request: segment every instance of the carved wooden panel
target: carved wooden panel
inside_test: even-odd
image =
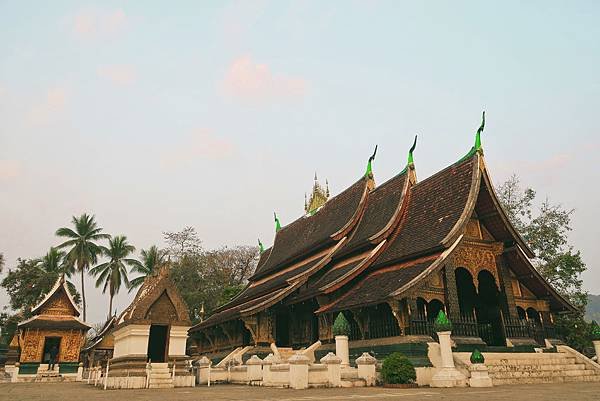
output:
[[[79,360],[80,350],[84,340],[84,333],[80,330],[47,330],[27,329],[24,334],[22,341],[21,362],[29,362],[38,363],[42,361],[43,355],[43,350],[46,337],[61,337],[59,351],[58,362],[75,362]]]
[[[55,315],[68,315],[72,316],[76,314],[73,308],[64,291],[59,291],[46,303],[40,312],[40,314]]]
[[[471,238],[476,239],[480,239],[482,238],[480,226],[479,221],[476,219],[471,219],[467,224],[465,231],[465,236]]]
[[[475,243],[469,243],[467,241],[457,249],[452,256],[453,263],[454,267],[464,267],[470,272],[477,288],[478,280],[478,274],[483,270],[489,271],[493,276],[498,287],[500,287],[498,274],[496,264],[496,256],[502,252],[502,244],[497,244],[487,245]]]

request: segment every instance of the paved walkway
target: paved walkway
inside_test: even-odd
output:
[[[296,390],[227,385],[217,385],[209,388],[205,387],[152,390],[112,390],[106,391],[79,383],[19,383],[17,384],[0,384],[0,400],[21,401],[96,401],[104,400],[111,401],[192,401],[209,400],[219,401],[232,400],[255,401],[314,401],[365,400],[414,401],[418,400],[471,401],[554,401],[563,401],[568,400],[581,401],[600,400],[600,385],[596,383],[578,383],[506,386],[478,389],[474,388],[436,389],[430,388],[408,389],[366,388],[344,389],[318,389]]]

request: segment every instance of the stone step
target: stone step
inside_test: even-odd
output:
[[[174,388],[174,386],[171,382],[170,384],[149,384],[149,388]]]
[[[150,374],[150,378],[171,378],[172,376],[170,372],[158,373],[153,372]]]
[[[600,382],[600,375],[594,375],[592,376],[578,376],[556,377],[543,377],[531,378],[509,379],[499,379],[491,378],[494,386],[514,384],[536,384],[553,383],[576,382]]]
[[[365,387],[367,382],[363,379],[342,379],[341,382],[341,387],[347,388],[356,387]]]
[[[542,378],[565,377],[588,376],[594,376],[596,372],[589,370],[572,370],[568,371],[560,370],[555,371],[526,371],[504,372],[496,372],[489,375],[494,379],[510,379],[533,378]]]
[[[585,370],[586,366],[582,364],[568,364],[532,365],[512,365],[508,364],[506,365],[496,365],[488,366],[488,370],[490,374],[494,372],[526,371],[553,371],[557,370],[568,371],[572,371]]]
[[[531,358],[527,359],[523,358],[515,359],[511,358],[501,359],[488,359],[486,358],[485,362],[486,366],[509,365],[558,365],[575,364],[577,359],[570,357],[562,357],[560,358],[554,357],[552,358]]]

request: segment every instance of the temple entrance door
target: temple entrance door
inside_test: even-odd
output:
[[[290,346],[289,316],[286,312],[281,312],[276,314],[276,320],[275,335],[276,345],[280,347],[286,347]]]
[[[477,320],[481,328],[485,333],[485,340],[488,345],[497,346],[506,346],[503,323],[500,305],[500,295],[493,275],[488,270],[481,270],[478,275],[478,296],[479,300],[477,310]]]
[[[148,348],[147,352],[148,358],[151,362],[165,362],[166,358],[167,345],[168,341],[168,325],[150,325],[150,332],[148,342]]]
[[[54,346],[58,349],[57,358],[58,360],[58,355],[60,355],[60,347],[61,337],[45,337],[44,348],[42,356],[42,360],[41,363],[49,363],[50,361],[50,357],[51,351]]]

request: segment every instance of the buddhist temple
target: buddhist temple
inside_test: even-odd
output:
[[[188,309],[179,292],[169,277],[169,265],[165,264],[154,274],[147,277],[138,291],[133,301],[116,319],[111,329],[104,334],[103,339],[110,333],[114,344],[107,375],[107,387],[112,388],[166,388],[194,385],[194,378],[189,369],[188,357],[186,351],[187,332],[191,325]]]
[[[82,359],[86,368],[90,368],[97,366],[105,367],[108,360],[109,360],[113,357],[114,343],[114,339],[113,330],[117,321],[117,316],[112,316],[106,321],[102,327],[81,351],[82,355]]]
[[[77,372],[81,347],[84,345],[86,332],[90,329],[89,325],[79,319],[80,312],[69,290],[65,279],[62,275],[42,301],[32,309],[32,317],[18,324],[18,342],[20,350],[19,360],[20,364],[19,375],[33,374],[41,374],[47,370],[50,359],[50,352],[53,347],[58,347],[58,353],[56,363],[58,367],[58,374],[72,374]]]
[[[316,182],[313,196],[305,200],[305,215],[281,227],[278,220],[273,246],[262,251],[258,265],[246,288],[236,297],[190,330],[191,340],[199,355],[218,356],[240,346],[267,346],[272,343],[282,347],[305,347],[318,341],[324,344],[319,351],[325,353],[333,340],[332,325],[336,316],[342,312],[351,325],[350,353],[370,352],[378,357],[397,350],[417,359],[426,360],[426,344],[434,335],[432,322],[440,310],[445,310],[453,324],[453,340],[459,346],[492,350],[496,347],[532,347],[555,338],[553,323],[555,315],[573,311],[574,307],[547,283],[529,261],[535,255],[510,222],[495,193],[481,143],[483,123],[476,134],[475,144],[469,152],[452,164],[422,181],[417,180],[417,169],[413,157],[416,141],[403,161],[398,163],[399,173],[384,183],[376,185],[373,169],[375,154],[369,159],[365,173],[357,177],[354,183],[332,198]]]

